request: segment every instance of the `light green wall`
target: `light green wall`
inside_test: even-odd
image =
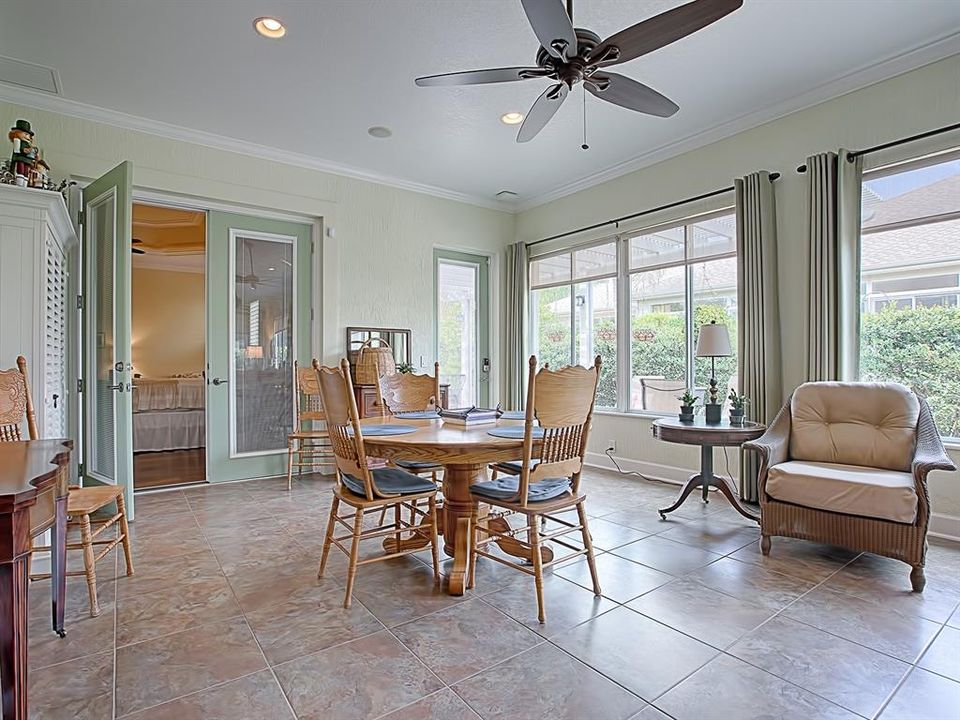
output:
[[[0,127],[9,128],[17,118],[29,119],[56,179],[71,175],[95,178],[123,160],[133,161],[135,187],[324,218],[324,225],[335,228],[335,239],[323,237],[322,299],[322,339],[316,347],[325,362],[334,362],[343,355],[344,329],[348,324],[411,328],[414,363],[422,356],[428,368],[434,362],[433,317],[433,247],[438,246],[496,254],[514,238],[514,215],[401,189],[274,162],[7,103],[0,103]]]
[[[730,185],[732,179],[762,168],[783,173],[775,185],[777,203],[784,388],[787,393],[803,380],[806,307],[806,218],[805,177],[794,170],[809,155],[842,147],[858,149],[954,123],[960,115],[960,54],[950,58],[791,115],[520,214],[517,219],[517,240],[530,241]],[[693,468],[699,463],[696,449],[662,443],[650,437],[649,421],[633,417],[599,416],[592,432],[591,451],[602,452],[606,440],[617,441],[617,455],[634,460],[679,468]],[[935,473],[932,482],[934,512],[960,517],[960,474]],[[723,458],[719,454],[717,468],[724,470]],[[960,463],[960,449],[952,455]]]

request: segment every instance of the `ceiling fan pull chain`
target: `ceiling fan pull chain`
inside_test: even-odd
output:
[[[584,83],[582,97],[583,95],[583,143],[580,148],[585,151],[589,149],[589,146],[587,142],[587,122],[586,99],[587,89]]]

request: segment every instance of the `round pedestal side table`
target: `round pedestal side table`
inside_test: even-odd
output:
[[[661,517],[679,508],[694,489],[701,488],[703,502],[708,502],[708,489],[715,486],[739,513],[749,519],[759,522],[759,516],[743,505],[732,482],[723,476],[716,476],[713,471],[713,447],[738,447],[745,442],[759,438],[767,428],[762,423],[746,422],[741,425],[731,425],[727,420],[717,424],[708,424],[698,417],[692,422],[685,422],[675,418],[661,418],[653,422],[654,437],[667,442],[701,446],[701,468],[699,473],[692,475],[684,485],[676,501],[670,507],[659,510]]]

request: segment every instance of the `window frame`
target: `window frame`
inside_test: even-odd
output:
[[[716,260],[737,259],[737,250],[705,256],[693,256],[693,226],[701,222],[728,216],[735,216],[735,206],[729,200],[718,207],[689,214],[670,220],[624,230],[618,229],[615,234],[587,240],[530,257],[528,261],[528,345],[535,349],[537,335],[536,308],[532,295],[539,290],[560,287],[570,287],[570,336],[569,359],[574,362],[576,344],[576,285],[583,283],[612,278],[616,278],[617,375],[617,400],[615,406],[596,406],[596,412],[600,414],[620,414],[632,416],[657,418],[671,415],[670,412],[631,408],[632,359],[631,354],[631,275],[657,270],[680,267],[684,268],[684,303],[685,339],[684,358],[686,387],[692,387],[695,375],[694,314],[694,266]],[[635,268],[630,268],[630,242],[631,238],[683,227],[684,258]],[[578,251],[613,243],[616,250],[616,271],[578,279],[574,274],[574,254]],[[533,263],[561,255],[570,255],[570,280],[535,285],[531,279]],[[736,288],[739,294],[740,279],[738,272]]]

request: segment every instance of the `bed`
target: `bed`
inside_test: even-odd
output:
[[[133,409],[133,436],[134,452],[151,452],[205,448],[205,382],[201,376],[156,378],[138,378],[134,380]]]

